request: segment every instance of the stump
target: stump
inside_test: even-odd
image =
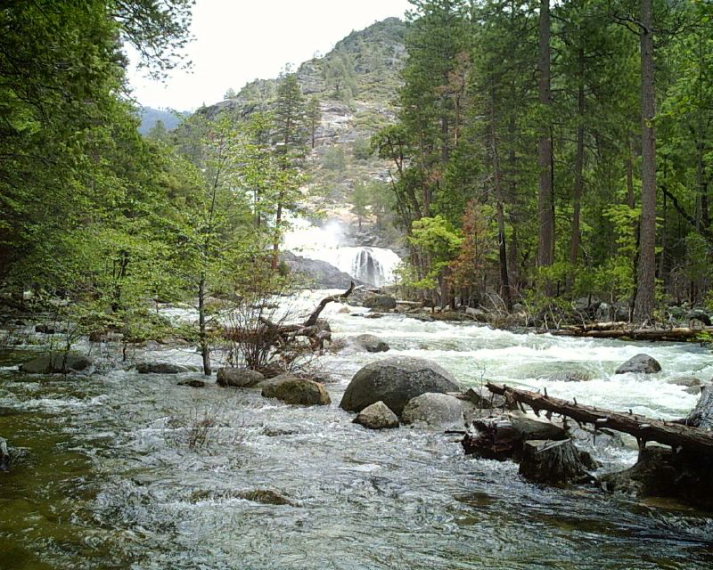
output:
[[[571,439],[557,441],[545,440],[531,440],[524,443],[519,473],[528,480],[539,483],[543,483],[560,486],[564,486],[570,483],[580,483],[592,480],[592,476],[588,473],[587,468],[592,466],[583,461],[582,453],[576,448]]]
[[[9,471],[10,467],[10,456],[7,445],[7,440],[1,437],[0,438],[0,471],[4,472]]]

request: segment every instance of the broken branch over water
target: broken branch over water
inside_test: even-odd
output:
[[[502,395],[510,401],[529,405],[537,413],[543,410],[569,417],[580,423],[591,423],[597,428],[605,427],[635,436],[642,447],[647,441],[655,441],[676,448],[680,447],[713,455],[713,433],[702,429],[653,419],[633,413],[622,413],[580,404],[530,391],[514,389],[504,385],[500,386],[489,382],[486,386],[492,393]]]

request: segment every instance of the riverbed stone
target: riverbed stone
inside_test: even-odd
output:
[[[424,427],[443,429],[455,427],[462,429],[464,424],[464,407],[470,404],[450,394],[436,393],[424,393],[410,400],[404,408],[401,417],[404,424],[412,424]]]
[[[191,371],[188,367],[171,363],[161,362],[145,362],[136,364],[135,368],[139,374],[177,374]]]
[[[372,334],[362,334],[352,339],[348,344],[359,349],[372,353],[385,352],[390,349],[389,345],[384,341],[378,337]]]
[[[375,402],[382,401],[396,414],[400,415],[406,405],[412,398],[428,392],[439,393],[454,392],[459,390],[459,386],[452,375],[435,362],[421,358],[400,356],[385,359],[366,365],[355,374],[347,388],[339,406],[348,411],[358,412]]]
[[[83,355],[75,353],[62,353],[46,354],[21,364],[19,368],[20,372],[31,374],[75,373],[89,371],[93,365],[93,361],[89,358]]]
[[[399,420],[395,413],[383,402],[379,401],[364,408],[353,421],[353,422],[370,429],[386,429],[399,427]]]
[[[177,383],[178,386],[184,386],[196,388],[202,388],[206,386],[206,382],[204,380],[196,379],[188,379],[186,380],[182,380]]]
[[[252,387],[256,385],[266,377],[260,372],[242,367],[224,367],[217,370],[217,384],[221,386],[240,387]]]
[[[262,393],[263,397],[269,397],[276,398],[288,404],[308,406],[317,405],[328,405],[332,402],[329,394],[323,385],[315,381],[296,377],[282,379],[276,382],[274,380],[263,388]]]
[[[644,353],[640,353],[631,358],[616,369],[615,374],[636,373],[651,374],[656,373],[661,371],[661,364],[652,357]]]

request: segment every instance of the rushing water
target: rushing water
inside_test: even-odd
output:
[[[220,389],[212,382],[201,390],[177,385],[178,380],[197,376],[141,375],[123,369],[76,378],[22,376],[13,365],[27,355],[5,353],[0,374],[0,435],[28,452],[16,461],[10,473],[0,473],[0,569],[371,569],[584,569],[709,568],[713,563],[711,519],[694,511],[609,496],[593,488],[566,490],[542,488],[520,480],[516,465],[465,457],[455,436],[404,427],[397,430],[369,431],[352,423],[353,416],[337,407],[344,389],[359,367],[384,355],[343,352],[322,357],[319,363],[334,381],[327,386],[334,402],[328,407],[301,408],[263,399],[257,390]],[[336,303],[326,309],[336,338],[370,332],[388,341],[394,354],[430,357],[454,373],[464,386],[477,386],[487,379],[532,388],[547,387],[549,394],[668,419],[685,415],[697,399],[669,381],[679,375],[713,376],[711,353],[694,345],[621,343],[494,331],[485,327],[418,321],[397,315],[367,320],[359,308],[343,314]],[[665,370],[649,377],[612,374],[620,363],[642,350],[659,359]],[[199,364],[194,349],[137,353],[136,358]],[[634,450],[601,443],[596,452],[610,465],[634,461]],[[251,493],[267,490],[280,494],[289,504],[273,505],[257,501]],[[577,371],[591,378],[587,383],[556,380],[564,371]]]

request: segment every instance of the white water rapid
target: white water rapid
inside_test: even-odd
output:
[[[377,335],[391,346],[390,352],[378,354],[343,350],[321,356],[312,362],[326,379],[332,405],[303,408],[263,398],[258,389],[224,389],[211,377],[203,389],[177,385],[181,381],[202,378],[198,373],[144,375],[118,364],[88,377],[23,376],[16,366],[28,353],[0,352],[0,436],[28,452],[0,477],[0,567],[16,570],[275,570],[407,570],[656,569],[701,570],[713,567],[713,519],[707,514],[609,495],[591,486],[568,489],[543,488],[520,479],[517,464],[464,457],[458,436],[406,426],[376,432],[351,423],[355,416],[338,408],[348,383],[361,366],[387,356],[407,355],[432,359],[451,372],[464,388],[490,380],[533,389],[588,404],[669,419],[685,416],[698,399],[673,381],[684,375],[708,381],[713,375],[711,351],[695,344],[633,343],[513,333],[476,325],[419,321],[395,314],[367,319],[368,310],[330,302],[322,313],[331,323],[335,343],[366,332]],[[607,469],[620,469],[635,462],[637,447],[601,436],[587,444]],[[194,347],[152,346],[129,355],[137,361],[161,361],[198,366],[201,360]],[[618,364],[643,351],[658,359],[664,370],[654,375],[613,374]],[[291,320],[301,321],[329,291],[314,291],[295,299],[281,299]],[[564,382],[564,373],[576,372],[587,381]],[[172,316],[192,320],[191,311],[173,310]]]
[[[378,287],[395,283],[395,270],[401,261],[398,255],[390,249],[375,247],[353,246],[348,245],[343,224],[333,220],[321,227],[315,226],[303,220],[292,220],[293,229],[284,236],[284,247],[295,254],[308,258],[327,262],[344,272],[361,281]]]

